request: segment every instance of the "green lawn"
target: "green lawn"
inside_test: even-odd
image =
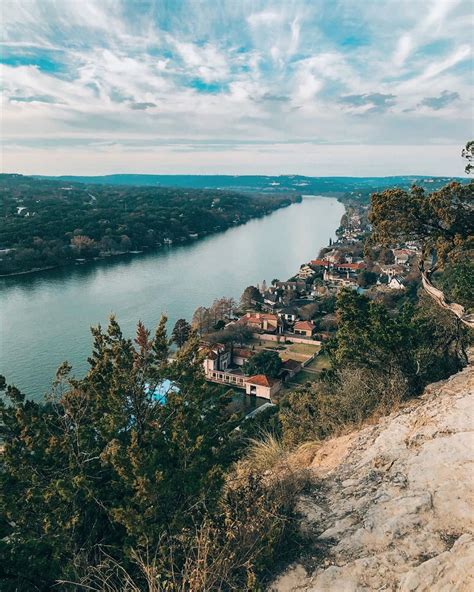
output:
[[[305,367],[309,369],[320,372],[322,369],[329,368],[330,364],[329,359],[326,355],[317,355],[314,360]]]
[[[288,351],[309,356],[313,355],[316,352],[320,350],[320,345],[309,343],[295,343],[288,346]]]

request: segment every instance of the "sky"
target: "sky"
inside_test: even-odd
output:
[[[2,0],[0,5],[1,35],[0,39],[2,171],[29,174],[105,174],[109,173],[232,174],[378,175],[407,174],[462,175],[461,146],[474,137],[472,92],[473,72],[472,39],[474,4],[471,0]]]

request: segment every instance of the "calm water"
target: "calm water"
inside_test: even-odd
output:
[[[209,306],[216,297],[231,296],[238,298],[247,285],[275,278],[286,279],[296,273],[301,263],[313,258],[334,234],[344,210],[343,205],[331,198],[306,196],[301,204],[296,204],[265,217],[189,245],[84,266],[0,279],[0,373],[31,397],[40,398],[48,391],[56,369],[63,360],[70,362],[77,377],[85,372],[91,347],[90,325],[105,324],[109,315],[114,312],[124,332],[130,336],[139,318],[152,330],[157,323],[162,311],[168,315],[171,327],[180,316],[189,319],[199,305]]]

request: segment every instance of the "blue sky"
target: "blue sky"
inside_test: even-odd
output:
[[[474,135],[472,120],[472,49],[473,3],[469,0],[251,0],[3,0],[1,7],[2,118],[3,170],[13,172],[53,174],[99,174],[116,172],[265,174],[296,173],[311,175],[463,174],[459,147]]]

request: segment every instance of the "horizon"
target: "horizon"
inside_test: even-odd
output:
[[[425,177],[442,179],[445,178],[468,179],[467,175],[434,175],[417,173],[388,175],[305,175],[297,173],[274,174],[256,173],[251,174],[205,173],[178,173],[174,174],[166,173],[137,173],[123,172],[105,173],[96,175],[80,174],[71,174],[47,175],[39,173],[26,174],[17,172],[6,171],[2,171],[0,175],[18,175],[51,180],[65,178],[99,178],[123,176],[154,177],[230,177],[234,178],[245,177],[266,177],[270,178],[281,177],[299,177],[311,179],[327,179],[331,178],[338,179],[360,179],[375,178],[373,179],[414,177],[423,178]]]
[[[252,175],[299,174],[309,176],[463,176],[461,150],[471,134],[472,4],[467,0],[387,0],[382,7],[375,1],[337,0],[328,4],[302,0],[292,3],[270,0],[211,3],[183,0],[170,4],[161,0],[89,0],[84,3],[48,0],[6,1],[2,5],[1,67],[4,84],[2,110],[2,170],[14,170],[24,174],[65,175],[143,174],[205,174]]]

